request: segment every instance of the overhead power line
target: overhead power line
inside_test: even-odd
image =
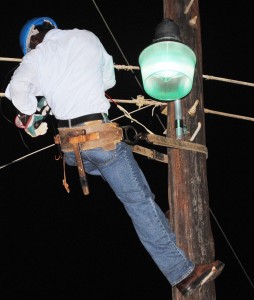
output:
[[[209,75],[202,75],[203,78],[209,80],[213,80],[226,82],[236,84],[243,85],[247,86],[254,87],[254,83],[247,82],[231,79],[225,78]],[[126,59],[126,61],[128,65],[114,65],[115,69],[120,70],[131,71],[136,70],[140,70],[140,68],[139,66],[135,66],[129,65],[128,61]],[[18,58],[0,57],[0,61],[19,62],[21,62],[22,59]]]

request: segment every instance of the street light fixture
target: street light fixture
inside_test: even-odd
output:
[[[152,44],[142,51],[139,57],[139,61],[143,83],[144,89],[148,95],[158,100],[169,101],[180,99],[186,96],[191,91],[192,87],[196,61],[196,57],[191,48],[190,48],[181,41],[179,28],[172,20],[165,18],[162,22],[158,24],[155,30],[155,37]]]

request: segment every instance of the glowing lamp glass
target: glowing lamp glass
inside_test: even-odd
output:
[[[139,57],[139,62],[144,88],[147,94],[152,97],[159,100],[168,101],[179,99],[184,97],[191,91],[192,87],[196,61],[196,57],[193,51],[187,46],[185,44],[173,41],[164,41],[155,43],[149,46],[142,51]]]

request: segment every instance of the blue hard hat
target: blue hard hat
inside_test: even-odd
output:
[[[54,28],[58,28],[57,25],[54,20],[48,17],[36,17],[32,19],[26,22],[26,23],[22,28],[20,32],[19,38],[20,46],[24,54],[24,55],[28,52],[30,51],[30,47],[29,47],[31,35],[36,34],[36,31],[34,34],[33,31],[36,26],[45,24],[43,23],[45,22],[49,22],[53,29]]]

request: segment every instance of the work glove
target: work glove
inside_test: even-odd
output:
[[[41,115],[35,114],[33,114],[30,119],[26,126],[25,131],[28,134],[32,137],[36,137],[42,135],[43,135],[47,132],[48,126],[46,122],[42,122],[43,118],[45,118]]]
[[[29,118],[25,125],[22,122],[19,115],[16,116],[15,121],[15,125],[20,128],[23,128],[27,134],[28,134],[32,137],[36,137],[42,135],[44,135],[47,131],[48,127],[46,122],[42,122],[42,121],[44,118],[44,116],[38,114],[34,114],[30,116],[29,117]]]
[[[45,116],[49,114],[53,115],[52,114],[50,107],[49,107],[47,102],[45,98],[46,97],[42,97],[39,101],[38,99],[38,104],[36,109],[37,113],[43,116]]]

